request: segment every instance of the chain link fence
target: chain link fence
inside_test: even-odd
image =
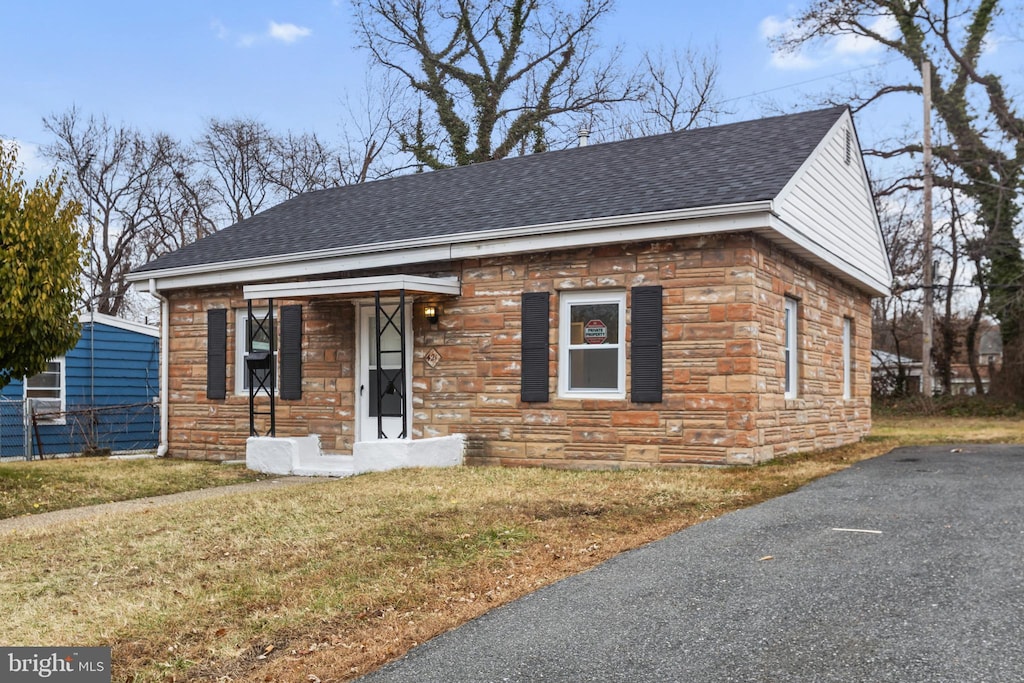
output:
[[[106,455],[113,453],[151,450],[156,448],[159,437],[159,405],[152,403],[143,403],[106,406],[73,406],[64,411],[50,411],[34,414],[32,401],[2,400],[0,404],[0,458],[25,458],[30,459],[56,457]]]
[[[27,427],[25,416],[25,402],[21,400],[14,400],[0,397],[0,459],[28,457],[31,451],[30,431]]]

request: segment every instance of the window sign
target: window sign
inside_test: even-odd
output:
[[[589,344],[602,344],[606,342],[608,338],[608,326],[601,320],[594,319],[587,322],[584,327],[584,341]]]
[[[591,395],[608,398],[619,397],[624,394],[625,374],[624,321],[625,295],[619,292],[567,292],[562,294],[560,345],[560,390],[567,395]]]

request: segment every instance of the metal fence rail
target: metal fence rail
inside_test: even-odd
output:
[[[101,455],[117,452],[155,449],[159,436],[159,406],[152,403],[143,403],[106,406],[74,406],[64,411],[33,414],[31,402],[17,401],[3,401],[0,405],[0,457],[48,458],[58,456]]]

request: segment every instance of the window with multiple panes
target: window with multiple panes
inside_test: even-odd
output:
[[[625,312],[626,292],[562,292],[560,296],[559,329],[559,393],[564,396],[603,398],[624,398],[626,370],[625,341]]]
[[[784,385],[784,393],[786,398],[795,398],[798,394],[798,364],[797,323],[798,303],[796,299],[786,297],[784,301],[784,344],[783,351],[785,372]]]
[[[842,338],[843,348],[842,352],[843,364],[843,399],[850,399],[852,396],[852,320],[849,318],[843,318],[843,325]]]
[[[65,424],[64,416],[66,396],[65,391],[65,360],[63,356],[48,362],[46,369],[42,372],[25,379],[24,386],[24,394],[39,421],[54,424]]]
[[[247,345],[250,334],[255,330],[255,335],[252,340],[252,347],[251,351],[255,353],[271,351],[271,346],[269,332],[269,326],[266,320],[268,313],[268,308],[253,308],[253,314],[254,320],[249,321],[247,309],[236,309],[235,314],[235,393],[249,393],[249,373],[246,366],[245,358],[248,352]],[[255,370],[265,378],[270,370]],[[277,348],[273,351],[275,361],[277,356]],[[276,328],[279,321],[275,319],[274,323]]]

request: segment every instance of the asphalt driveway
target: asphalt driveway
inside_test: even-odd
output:
[[[875,681],[1024,682],[1024,446],[946,446],[902,448],[814,483],[790,495],[704,523],[614,559],[593,570],[548,587],[418,647],[402,659],[362,679],[363,683],[397,682],[558,681]]]

